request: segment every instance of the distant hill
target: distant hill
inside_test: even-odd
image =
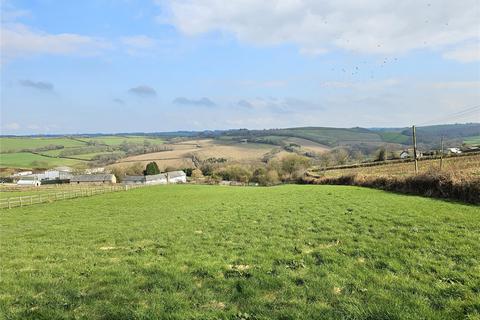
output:
[[[356,145],[360,144],[377,145],[381,145],[387,143],[407,145],[411,144],[412,138],[412,132],[411,128],[342,128],[316,127],[299,127],[295,128],[256,130],[241,129],[221,131],[207,131],[200,134],[202,136],[218,138],[226,138],[249,139],[253,141],[270,143],[275,144],[282,140],[277,137],[291,137],[302,138],[332,147],[343,145]],[[417,127],[417,142],[425,144],[438,144],[442,136],[446,140],[459,139],[464,140],[464,138],[480,136],[480,123],[470,123],[468,124],[458,124]]]

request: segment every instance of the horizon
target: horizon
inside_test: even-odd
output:
[[[203,1],[158,0],[124,1],[90,0],[80,2],[1,0],[1,135],[12,135],[135,132],[158,132],[224,130],[231,128],[263,129],[313,126],[351,128],[394,127],[451,122],[480,122],[480,35],[478,31],[480,4],[474,0],[453,4],[445,0],[435,2],[425,1],[404,3],[400,6],[394,0],[359,4],[329,0],[317,2],[311,0],[262,2],[252,1],[232,1],[227,4],[211,0]]]
[[[186,130],[164,131],[141,131],[119,132],[98,132],[56,133],[55,132],[49,133],[18,134],[0,134],[0,137],[34,137],[79,136],[85,135],[86,136],[92,136],[99,135],[97,136],[134,135],[138,134],[147,136],[150,135],[162,135],[169,136],[169,134],[174,135],[180,133],[194,133],[217,132],[224,132],[240,130],[258,131],[267,130],[281,130],[290,129],[311,128],[334,129],[363,129],[375,131],[376,130],[391,130],[408,129],[413,126],[393,127],[362,127],[358,126],[350,127],[334,127],[312,126],[300,126],[298,127],[286,127],[264,128],[257,129],[247,128],[210,129],[198,130]],[[432,124],[420,126],[415,125],[416,128],[420,128],[442,126],[469,125],[480,125],[480,122],[466,122],[460,123],[446,123]]]

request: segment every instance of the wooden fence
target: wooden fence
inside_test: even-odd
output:
[[[98,187],[94,186],[87,188],[72,190],[67,190],[56,192],[49,192],[23,196],[0,198],[0,209],[8,209],[16,207],[20,207],[43,203],[51,203],[55,201],[84,197],[113,192],[126,191],[146,186],[147,185],[124,185],[114,186],[116,185]]]

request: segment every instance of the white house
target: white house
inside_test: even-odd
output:
[[[166,174],[168,183],[187,183],[186,174],[184,171],[173,171],[171,172],[167,172]]]
[[[462,152],[459,148],[453,147],[455,148],[449,148],[447,149],[448,153],[455,154],[461,154]]]
[[[410,155],[408,151],[406,150],[402,151],[400,154],[400,158],[402,159],[406,159],[410,157]]]
[[[26,177],[22,177],[17,181],[17,185],[22,186],[40,186],[41,184],[40,180],[33,176],[24,176]]]
[[[31,171],[20,171],[22,172],[18,172],[12,175],[12,177],[19,177],[31,175],[34,173]]]

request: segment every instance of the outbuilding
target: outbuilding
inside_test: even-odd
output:
[[[166,174],[168,183],[187,183],[186,174],[184,171],[173,171],[171,172],[167,172]]]
[[[73,184],[98,184],[96,185],[103,184],[114,184],[116,183],[116,179],[115,175],[111,174],[89,174],[85,175],[78,175],[74,176],[70,179],[70,183]]]
[[[40,186],[41,184],[40,180],[33,176],[25,176],[27,177],[22,177],[17,181],[17,185],[22,186]]]
[[[408,159],[410,157],[410,153],[406,150],[402,151],[400,154],[400,158],[403,159]]]

